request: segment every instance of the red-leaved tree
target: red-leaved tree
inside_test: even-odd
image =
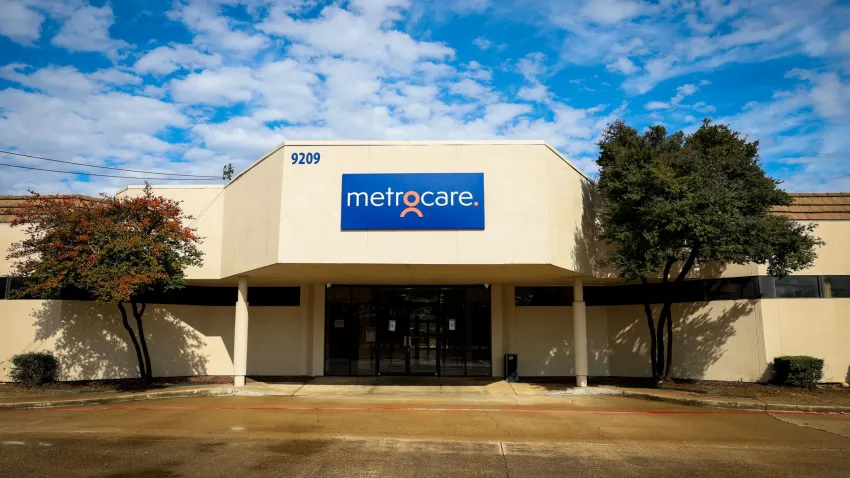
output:
[[[63,289],[75,289],[86,293],[99,302],[116,304],[137,355],[140,378],[152,379],[152,367],[145,334],[143,316],[148,301],[153,295],[184,287],[184,269],[202,264],[202,253],[196,246],[201,242],[194,228],[185,226],[183,221],[192,218],[184,215],[178,202],[152,193],[151,187],[147,184],[141,196],[118,198],[106,195],[99,201],[85,200],[72,196],[43,196],[33,192],[17,209],[11,226],[24,227],[27,238],[12,244],[8,258],[15,261],[13,274],[22,278],[24,285],[13,293],[21,297],[56,298]],[[136,331],[130,324],[125,304],[130,304],[135,321]]]

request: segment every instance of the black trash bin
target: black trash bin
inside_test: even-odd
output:
[[[504,377],[507,382],[515,383],[519,383],[518,372],[518,357],[516,353],[506,353],[504,356]]]

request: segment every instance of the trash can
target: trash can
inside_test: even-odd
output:
[[[515,383],[519,383],[518,374],[518,357],[516,353],[506,353],[504,356],[504,377],[507,382]]]

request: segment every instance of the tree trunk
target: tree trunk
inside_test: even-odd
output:
[[[669,381],[672,363],[673,344],[672,315],[671,304],[664,304],[667,311],[667,350],[666,354],[667,356],[666,367],[664,371],[664,379]]]
[[[642,280],[645,292],[644,297],[644,309],[650,333],[650,350],[651,368],[654,379],[657,383],[660,377],[657,374],[658,369],[657,364],[657,357],[658,349],[656,339],[656,329],[652,311],[649,303],[648,286],[647,280],[644,276]]]
[[[152,379],[152,368],[151,361],[146,341],[144,330],[142,317],[146,308],[146,303],[141,303],[141,309],[138,309],[136,302],[131,302],[133,310],[133,314],[135,318],[139,334],[139,340],[141,344],[141,347],[146,365],[144,379],[148,381]]]
[[[130,325],[125,308],[121,301],[117,304],[122,316],[123,326],[130,336],[133,345],[137,356],[140,378],[145,378],[147,375],[147,370],[146,363],[143,357],[142,351],[138,340],[137,340],[135,332]]]
[[[656,331],[657,339],[656,337],[657,351],[657,369],[654,373],[654,377],[656,378],[656,382],[659,386],[665,378],[664,373],[665,367],[667,360],[665,353],[665,345],[664,330],[667,318],[663,309],[659,315],[658,326]]]
[[[666,358],[665,364],[661,371],[662,380],[669,380],[672,366],[673,339],[672,320],[672,304],[668,295],[661,313],[662,317],[660,320],[665,322],[667,335],[667,344],[666,351],[662,352]],[[687,275],[691,270],[700,251],[701,246],[698,241],[692,247],[684,264],[675,281],[677,284],[683,282]],[[666,286],[668,282],[669,273],[672,266],[678,259],[669,259],[665,268],[662,280],[665,285],[665,293],[671,292]],[[659,337],[663,333],[661,324],[658,331]]]

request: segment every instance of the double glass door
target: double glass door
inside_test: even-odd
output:
[[[327,290],[326,312],[325,374],[333,375],[489,376],[491,371],[490,331],[490,304],[489,289],[472,286],[442,287],[399,287],[333,286]]]
[[[439,295],[437,289],[397,289],[391,300],[377,311],[378,342],[377,349],[378,375],[438,375],[439,365],[439,343],[441,328]]]

